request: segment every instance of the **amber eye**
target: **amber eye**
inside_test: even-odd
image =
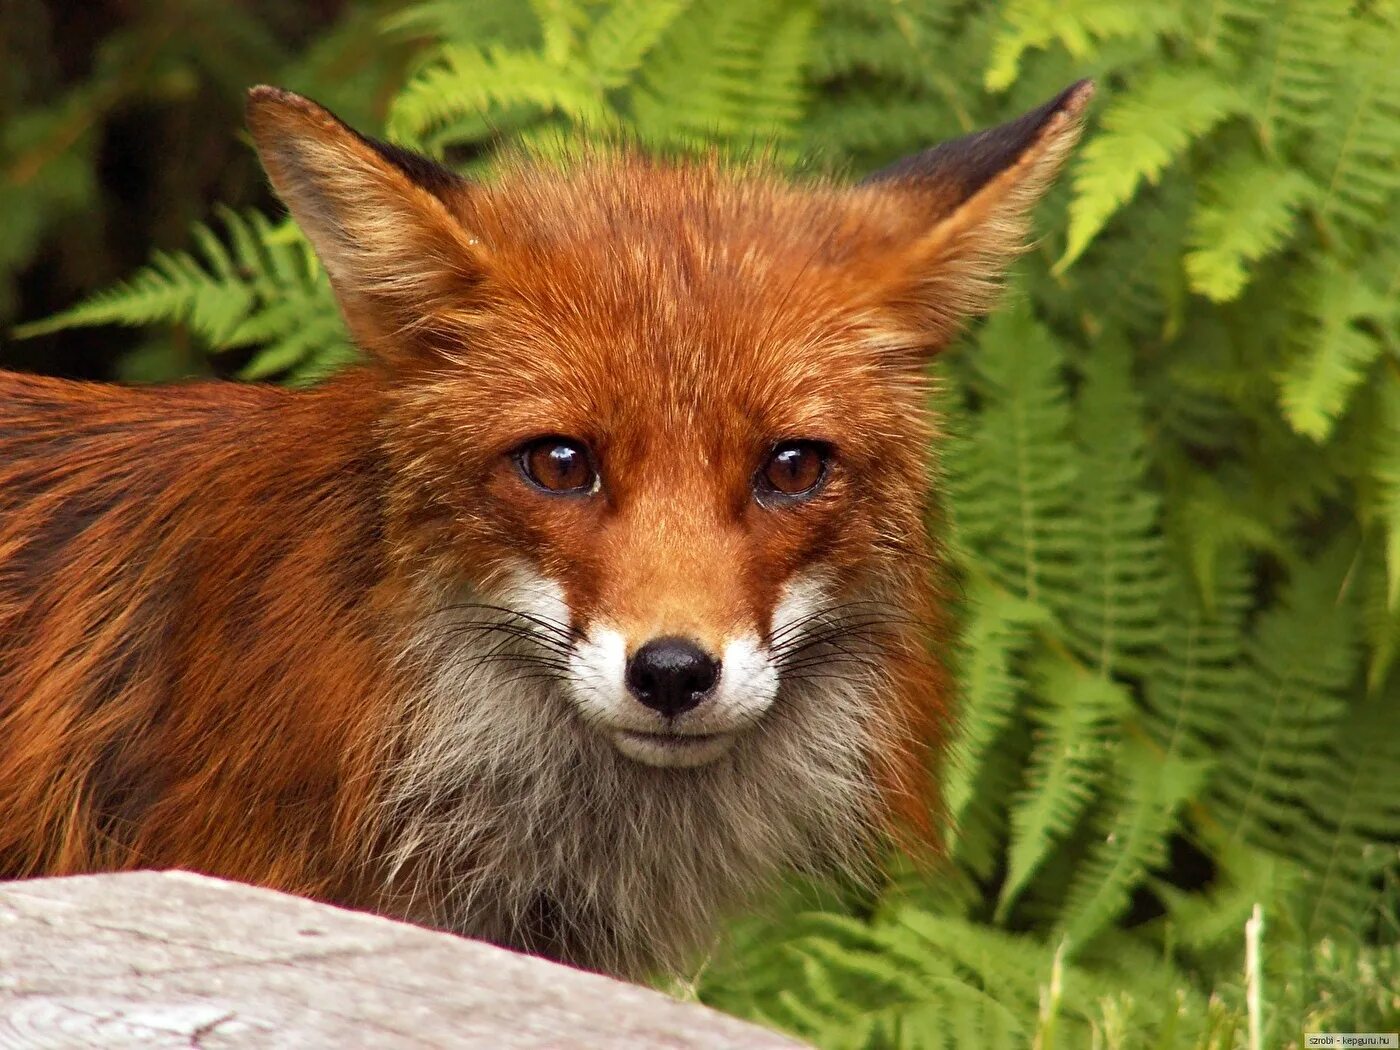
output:
[[[592,491],[598,480],[587,449],[582,443],[564,438],[551,437],[532,441],[517,454],[521,470],[532,483],[549,492],[563,494],[578,494]]]
[[[789,441],[777,445],[770,454],[759,475],[758,486],[760,493],[788,500],[808,497],[818,490],[827,473],[830,451],[828,446],[816,441]]]

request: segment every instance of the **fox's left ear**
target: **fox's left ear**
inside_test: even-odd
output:
[[[895,309],[905,330],[896,337],[911,349],[932,350],[946,344],[966,316],[987,310],[1010,259],[1026,248],[1030,212],[1054,178],[1080,133],[1083,113],[1094,91],[1093,83],[1085,80],[1071,86],[1046,104],[1002,126],[954,139],[900,161],[865,178],[855,192],[885,198],[891,196],[911,226],[903,246],[883,255],[877,281],[884,304]]]
[[[484,249],[459,220],[471,189],[467,181],[425,157],[360,135],[318,104],[297,94],[270,87],[255,87],[247,98],[247,121],[272,184],[315,249],[330,278],[353,338],[372,355],[390,365],[410,364],[445,333],[434,331],[451,310],[467,308],[487,269]]]

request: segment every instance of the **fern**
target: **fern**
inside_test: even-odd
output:
[[[814,39],[809,68],[811,75],[818,80],[887,78],[907,90],[917,91],[947,83],[929,63],[929,53],[947,47],[950,33],[956,28],[955,13],[956,3],[951,0],[907,4],[892,0],[825,0],[818,9],[823,31]]]
[[[1179,567],[1172,575],[1164,604],[1163,644],[1149,675],[1144,701],[1144,728],[1168,759],[1203,759],[1213,754],[1213,744],[1231,731],[1238,716],[1238,699],[1244,684],[1241,669],[1245,613],[1249,604],[1249,578],[1242,558],[1236,553],[1214,574],[1210,597],[1204,597],[1190,571]]]
[[[1024,309],[1012,308],[998,315],[985,327],[973,354],[974,386],[983,402],[970,431],[949,449],[949,472],[952,477],[953,507],[963,538],[981,569],[1014,594],[1036,603],[1044,598],[1046,589],[1062,590],[1069,572],[1067,522],[1075,460],[1069,436],[1070,406],[1063,375],[1063,354],[1053,336]]]
[[[1174,26],[1176,13],[1170,4],[1157,5],[1146,9],[1112,0],[1073,0],[1069,3],[1050,0],[1011,0],[1003,6],[1002,16],[1006,24],[992,45],[990,62],[985,77],[986,88],[995,91],[1004,90],[1016,81],[1021,72],[1021,61],[1026,52],[1058,43],[1072,56],[1081,60],[1093,52],[1095,44],[1116,37],[1150,37],[1156,32]]]
[[[1333,86],[1331,110],[1319,125],[1318,148],[1309,162],[1325,189],[1319,209],[1325,218],[1355,232],[1362,232],[1384,215],[1400,188],[1400,174],[1394,160],[1400,153],[1400,11],[1392,4],[1378,4],[1363,17],[1342,22],[1349,32],[1345,62]]]
[[[1102,130],[1081,149],[1073,173],[1075,196],[1070,211],[1067,248],[1058,265],[1064,268],[1080,256],[1111,217],[1131,199],[1143,182],[1155,182],[1189,147],[1224,120],[1244,110],[1247,102],[1235,87],[1205,67],[1150,74],[1112,102],[1100,119]]]
[[[1253,82],[1256,90],[1251,111],[1266,146],[1274,149],[1285,136],[1298,136],[1310,130],[1322,105],[1326,101],[1337,70],[1348,58],[1344,46],[1350,0],[1275,0],[1259,24],[1260,37],[1250,46],[1260,65]]]
[[[142,326],[157,323],[184,325],[214,351],[259,348],[240,374],[249,380],[278,374],[301,379],[315,379],[355,358],[328,284],[306,243],[288,226],[277,231],[264,216],[220,211],[230,244],[223,243],[208,226],[198,225],[193,232],[199,253],[161,253],[129,280],[64,313],[20,329],[20,335],[35,335],[70,327],[103,324]]]
[[[1301,276],[1295,289],[1297,320],[1295,354],[1279,377],[1280,401],[1285,417],[1296,431],[1319,441],[1327,438],[1346,408],[1352,394],[1382,351],[1382,343],[1365,325],[1394,308],[1386,298],[1336,261],[1328,260],[1316,270]]]
[[[1163,583],[1163,542],[1158,524],[1159,502],[1145,485],[1146,443],[1139,401],[1133,387],[1129,351],[1125,344],[1105,340],[1088,357],[1075,411],[1080,468],[1075,491],[1071,563],[1078,585],[1058,600],[1070,642],[1093,668],[1106,675],[1142,657],[1160,643]]]
[[[1375,492],[1375,511],[1384,535],[1384,555],[1388,583],[1386,589],[1386,605],[1389,610],[1400,608],[1400,377],[1390,372],[1382,376],[1379,386],[1376,430],[1370,460]]]
[[[1121,686],[1109,679],[1085,672],[1060,661],[1045,660],[1038,666],[1039,693],[1044,709],[1036,714],[1039,738],[1031,757],[1025,791],[1012,810],[1008,870],[997,904],[997,916],[1006,916],[1011,905],[1055,844],[1067,836],[1089,803],[1098,776],[1108,756],[1117,721],[1127,711],[1129,700]]]
[[[670,27],[689,5],[689,0],[629,0],[613,5],[589,32],[584,48],[587,68],[607,90],[623,87],[637,71],[647,55]]]
[[[1251,276],[1251,266],[1283,246],[1293,231],[1299,210],[1318,192],[1305,174],[1246,155],[1211,175],[1204,183],[1201,200],[1191,220],[1190,249],[1184,261],[1192,290],[1220,303],[1239,296]]]
[[[1163,759],[1140,747],[1124,747],[1118,755],[1123,785],[1113,803],[1113,816],[1106,822],[1108,830],[1078,868],[1070,885],[1060,923],[1062,934],[1072,952],[1109,926],[1127,907],[1132,893],[1150,871],[1166,867],[1167,842],[1182,806],[1195,795],[1204,775],[1205,764],[1172,758]]]
[[[802,72],[815,17],[814,6],[805,0],[757,0],[748,4],[730,4],[717,0],[699,0],[685,18],[679,21],[654,62],[648,64],[633,102],[633,116],[642,139],[654,143],[695,143],[716,140],[746,145],[787,137],[802,112],[804,100]]]
[[[960,668],[961,694],[959,730],[948,755],[949,771],[943,793],[955,837],[951,845],[961,860],[973,870],[985,874],[994,864],[995,839],[1001,824],[990,802],[1005,795],[1005,790],[988,790],[1008,783],[1012,772],[997,762],[998,749],[1017,712],[1025,684],[1017,663],[1032,642],[1032,629],[1045,623],[1048,617],[1039,607],[990,588],[969,594],[973,615],[963,634]]]
[[[539,54],[517,52],[498,47],[484,48],[450,45],[443,49],[436,62],[421,71],[396,99],[389,122],[389,134],[409,142],[424,142],[440,147],[449,136],[432,134],[451,127],[453,142],[486,135],[492,113],[523,106],[541,114],[560,114],[584,126],[604,127],[610,123],[610,113],[600,88],[575,70],[549,62]]]
[[[1293,830],[1302,822],[1301,806],[1329,772],[1324,752],[1346,709],[1344,693],[1356,669],[1352,608],[1341,586],[1353,550],[1341,543],[1324,558],[1297,568],[1282,601],[1262,617],[1246,649],[1247,671],[1242,693],[1255,717],[1236,721],[1227,735],[1212,786],[1222,830],[1231,842],[1246,841],[1288,851]]]
[[[1387,783],[1400,761],[1400,737],[1393,732],[1394,706],[1400,690],[1392,689],[1359,705],[1346,718],[1321,756],[1329,775],[1319,777],[1306,798],[1311,819],[1297,822],[1295,848],[1309,871],[1305,929],[1310,936],[1365,933],[1382,914],[1374,887],[1385,873],[1400,874],[1400,800]]]

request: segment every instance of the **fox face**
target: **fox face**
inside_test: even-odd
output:
[[[876,591],[904,591],[911,566],[927,565],[922,533],[929,441],[920,358],[901,340],[900,322],[856,268],[876,264],[898,228],[871,231],[856,221],[868,204],[829,190],[800,193],[755,178],[716,188],[710,172],[619,162],[581,178],[535,187],[539,204],[517,199],[476,203],[464,220],[492,246],[483,276],[489,298],[432,375],[409,385],[411,449],[401,475],[429,480],[408,497],[441,508],[437,577],[462,580],[541,634],[580,721],[629,759],[655,766],[695,766],[718,760],[745,732],[759,727],[787,680],[815,667],[810,635],[841,620],[875,622]],[[843,665],[827,661],[826,672],[858,676],[879,668],[854,652]],[[868,645],[896,632],[865,632]]]
[[[1072,141],[1089,88],[1079,84],[1018,123],[915,157],[852,190],[821,182],[797,187],[758,167],[727,169],[716,161],[664,164],[626,155],[585,157],[566,172],[519,165],[494,186],[472,185],[425,160],[362,138],[309,102],[267,88],[254,95],[249,118],[274,183],[320,251],[358,342],[399,374],[393,434],[404,519],[414,522],[402,548],[507,617],[542,650],[537,668],[560,679],[581,723],[633,761],[659,767],[695,767],[718,760],[778,702],[785,682],[827,674],[879,675],[886,648],[912,645],[910,599],[930,570],[924,526],[931,431],[923,364],[984,303],[1006,256],[1019,248],[1026,212]],[[851,652],[814,651],[845,633]]]
[[[382,817],[391,897],[426,904],[428,920],[620,973],[675,959],[709,930],[715,914],[783,867],[857,866],[881,835],[929,828],[929,773],[948,705],[940,659],[938,554],[926,531],[935,437],[925,366],[968,316],[987,308],[1006,261],[1023,247],[1028,212],[1074,141],[1090,87],[1080,83],[1014,123],[930,149],[849,188],[821,180],[795,184],[759,164],[650,160],[625,150],[587,153],[558,168],[517,161],[493,184],[471,183],[424,158],[360,136],[310,101],[272,89],[254,89],[249,122],[273,183],[318,252],[355,339],[380,377],[377,435],[384,466],[384,546],[403,592],[402,694],[385,764]]]

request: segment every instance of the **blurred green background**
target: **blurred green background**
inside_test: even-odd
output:
[[[1001,309],[939,361],[947,538],[964,595],[956,656],[964,716],[942,782],[952,820],[946,869],[920,875],[893,859],[888,884],[867,889],[792,886],[759,915],[738,921],[677,991],[832,1047],[1252,1047],[1300,1045],[1304,1032],[1400,1030],[1400,276],[1400,4],[1395,0],[404,0],[374,3],[151,0],[63,5],[11,0],[0,8],[0,277],[1,367],[143,382],[196,375],[308,383],[353,358],[316,261],[268,193],[240,124],[243,89],[265,81],[312,95],[354,123],[484,175],[506,144],[547,152],[572,136],[630,136],[665,150],[774,144],[784,163],[853,177],[899,155],[1018,114],[1083,75],[1101,85],[1084,144],[1038,217],[1039,243],[1017,270]]]

